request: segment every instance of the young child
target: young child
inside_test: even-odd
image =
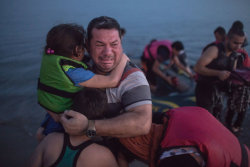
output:
[[[38,83],[38,103],[45,108],[48,113],[43,123],[41,128],[38,129],[37,134],[38,141],[43,137],[42,133],[46,135],[49,133],[56,131],[63,131],[62,126],[58,122],[61,114],[66,110],[71,108],[75,94],[84,87],[100,88],[115,87],[118,83],[128,59],[126,55],[122,55],[122,60],[118,66],[120,66],[112,71],[108,76],[94,74],[92,71],[88,70],[87,65],[82,62],[84,56],[85,34],[83,27],[75,24],[61,24],[54,27],[48,32],[40,71],[40,75]]]
[[[78,167],[83,166],[100,167],[98,166],[107,167],[119,167],[114,156],[110,150],[104,146],[101,145],[94,142],[84,134],[82,135],[70,135],[66,133],[52,133],[45,137],[37,147],[31,157],[28,166],[33,167],[37,167],[44,166],[42,167],[53,166],[74,166]],[[78,93],[73,104],[72,108],[77,111],[83,114],[90,120],[94,120],[102,118],[104,114],[105,105],[107,104],[107,100],[105,90],[90,88],[85,88]],[[83,104],[84,108],[79,109]]]

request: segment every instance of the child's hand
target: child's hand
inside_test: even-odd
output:
[[[36,133],[36,138],[38,141],[39,142],[43,141],[41,140],[46,136],[43,134],[44,128],[43,127],[39,127]]]

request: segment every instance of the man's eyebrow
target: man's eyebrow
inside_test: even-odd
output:
[[[101,41],[96,41],[96,43],[103,44],[105,43]],[[117,40],[111,42],[113,45],[113,43],[117,43],[119,41]]]
[[[110,43],[115,43],[119,41],[117,40],[114,41]]]
[[[105,44],[101,41],[96,41],[96,43],[103,44]]]

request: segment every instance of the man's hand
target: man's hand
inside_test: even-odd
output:
[[[62,124],[66,132],[71,135],[80,135],[84,134],[84,133],[88,126],[88,120],[83,114],[76,112],[72,110],[67,110],[69,111],[65,111],[62,115],[60,121]]]
[[[218,74],[218,78],[222,81],[226,80],[230,75],[231,73],[228,71],[219,71]]]

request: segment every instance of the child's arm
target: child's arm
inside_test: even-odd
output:
[[[85,87],[100,88],[116,87],[120,80],[127,62],[129,60],[127,56],[124,54],[123,53],[121,60],[118,65],[115,69],[111,71],[110,75],[104,76],[106,75],[99,75],[97,74],[95,75],[90,79],[84,82],[78,84]]]

